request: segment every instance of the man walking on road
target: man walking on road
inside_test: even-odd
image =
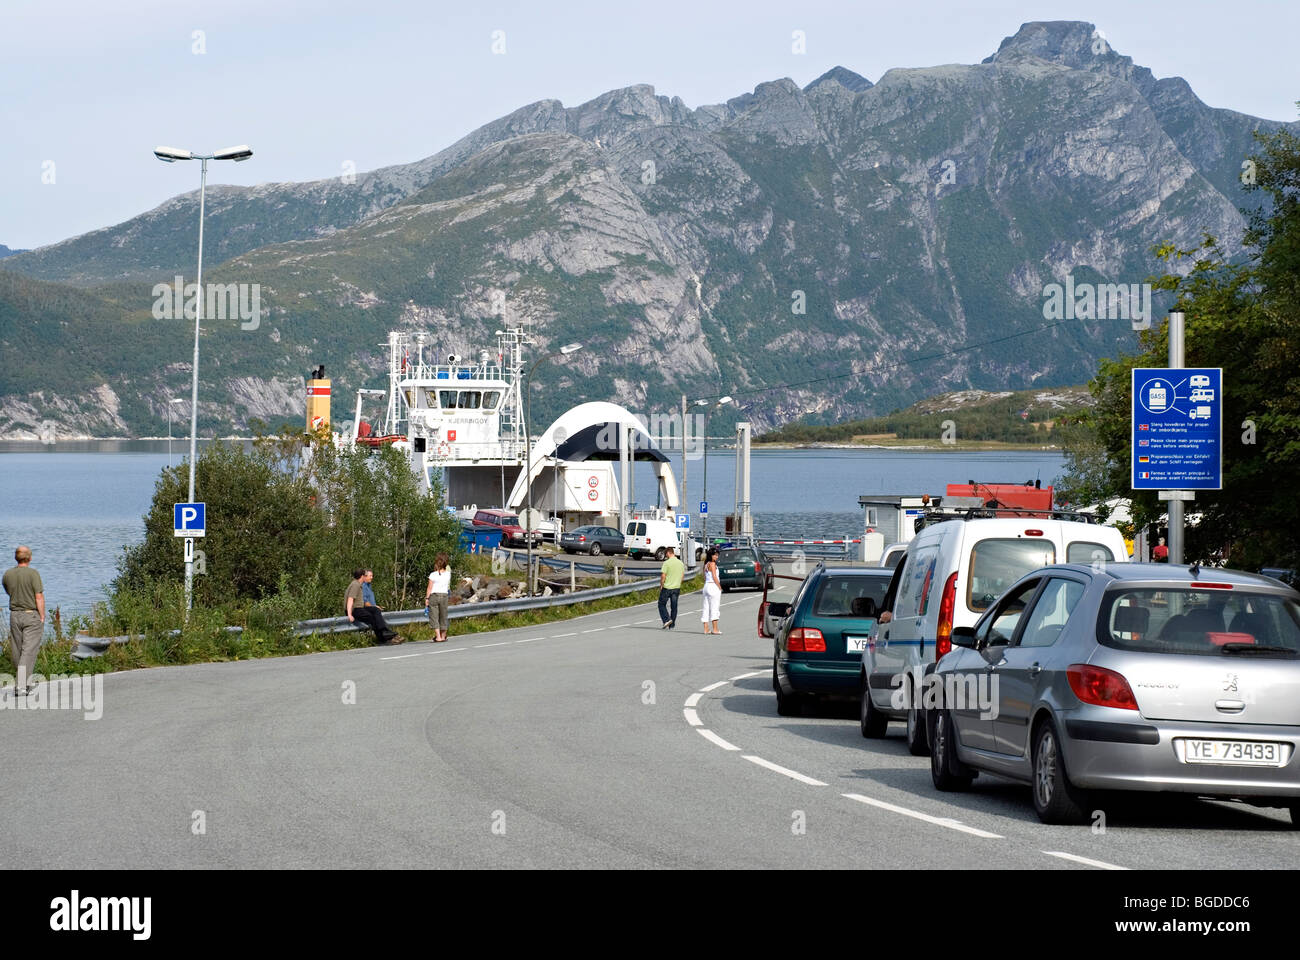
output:
[[[382,615],[382,611],[377,605],[370,584],[373,579],[373,571],[360,568],[353,572],[353,579],[345,595],[346,614],[350,622],[360,622],[372,629],[379,643],[400,643],[404,640],[388,627]]]
[[[3,587],[9,597],[10,611],[10,651],[16,670],[16,692],[20,695],[29,692],[35,685],[30,679],[42,641],[45,612],[45,602],[42,579],[37,571],[29,565],[33,555],[29,547],[19,545],[14,552],[16,565],[5,572],[2,579]]]
[[[675,550],[669,546],[666,550],[666,558],[661,567],[660,591],[658,601],[658,609],[663,625],[662,629],[674,629],[677,616],[679,599],[685,568],[683,562],[675,557]],[[668,614],[671,606],[671,616]]]

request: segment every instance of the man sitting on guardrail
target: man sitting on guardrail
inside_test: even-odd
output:
[[[388,627],[383,617],[381,609],[377,606],[370,584],[373,579],[373,570],[359,568],[353,571],[353,579],[349,586],[345,595],[346,612],[349,622],[360,622],[373,630],[378,643],[400,643],[404,640]]]
[[[658,602],[658,609],[663,625],[662,629],[674,628],[677,615],[679,598],[685,569],[682,561],[676,558],[673,547],[666,547],[666,558],[661,567],[661,587]],[[668,614],[671,605],[671,618]]]

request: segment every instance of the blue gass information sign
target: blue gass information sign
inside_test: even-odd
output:
[[[1222,488],[1221,463],[1222,439],[1222,368],[1135,368],[1132,372],[1132,489],[1137,490],[1217,490]]]

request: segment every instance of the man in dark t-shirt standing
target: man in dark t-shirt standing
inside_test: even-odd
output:
[[[5,572],[2,579],[3,587],[9,598],[10,614],[10,651],[17,673],[16,690],[19,695],[29,692],[35,685],[30,679],[42,641],[45,606],[42,580],[39,573],[30,566],[32,552],[26,545],[15,548],[16,565]]]

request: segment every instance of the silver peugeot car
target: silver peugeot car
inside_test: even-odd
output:
[[[1081,822],[1091,810],[1090,790],[1167,791],[1289,808],[1293,826],[1300,820],[1300,593],[1271,578],[1233,571],[1159,563],[1055,564],[1028,573],[1003,594],[974,626],[953,630],[953,648],[923,680],[928,710],[932,780],[939,790],[962,790],[982,771],[1029,783],[1038,816],[1047,823]]]

